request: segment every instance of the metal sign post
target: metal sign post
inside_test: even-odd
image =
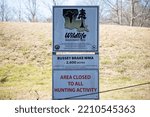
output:
[[[99,16],[98,14],[99,10],[98,6],[54,6],[53,9],[53,41],[52,74],[53,85],[52,90],[52,98],[55,99],[99,99],[99,48],[98,50],[99,44],[98,45],[99,40],[99,34],[98,36],[99,30]],[[59,54],[59,52],[67,52],[67,54]],[[88,52],[92,52],[92,54],[90,53]]]

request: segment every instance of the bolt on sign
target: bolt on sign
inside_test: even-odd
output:
[[[99,99],[99,51],[98,46],[99,38],[98,40],[99,24],[99,16],[98,14],[99,10],[98,6],[54,6],[53,9],[53,44],[52,67],[52,78],[53,76],[52,98],[57,100],[62,99]],[[59,54],[59,52],[63,52],[72,53],[70,54]],[[73,53],[77,51],[77,54]],[[92,54],[88,53],[92,51]],[[83,53],[85,54],[80,54]]]
[[[82,51],[93,52],[98,51],[98,26],[99,22],[98,17],[99,19],[98,12],[98,7],[90,6],[91,7],[85,6],[77,6],[79,7],[73,6],[68,7],[62,6],[54,6],[53,13],[54,14],[53,19],[53,42],[53,51],[64,51],[68,52],[77,51]]]

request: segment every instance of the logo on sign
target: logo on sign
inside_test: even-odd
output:
[[[86,37],[86,33],[85,35],[84,30],[85,32],[89,32],[88,28],[88,24],[87,26],[85,22],[86,18],[86,11],[83,9],[80,10],[76,9],[63,9],[63,16],[65,20],[64,27],[67,29],[71,29],[69,30],[75,29],[79,32],[67,32],[65,35],[65,39],[68,40],[75,40],[75,41],[80,39],[82,42]]]

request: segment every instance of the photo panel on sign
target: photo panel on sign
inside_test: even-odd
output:
[[[79,51],[94,52],[98,52],[98,41],[99,35],[98,37],[99,29],[99,17],[98,12],[99,14],[99,10],[98,6],[54,6],[53,9],[53,51],[58,51],[56,52],[63,51],[68,51],[66,52],[73,51]]]

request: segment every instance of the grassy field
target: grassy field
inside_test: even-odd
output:
[[[52,88],[51,67],[51,51],[52,35],[51,24],[43,23],[0,23],[0,99],[51,99]],[[130,27],[126,26],[106,25],[101,25],[100,28],[100,91],[102,91],[143,83],[150,82],[150,28]],[[100,94],[101,99],[150,99],[150,84],[146,84],[148,85],[139,86],[131,88],[114,91]]]

